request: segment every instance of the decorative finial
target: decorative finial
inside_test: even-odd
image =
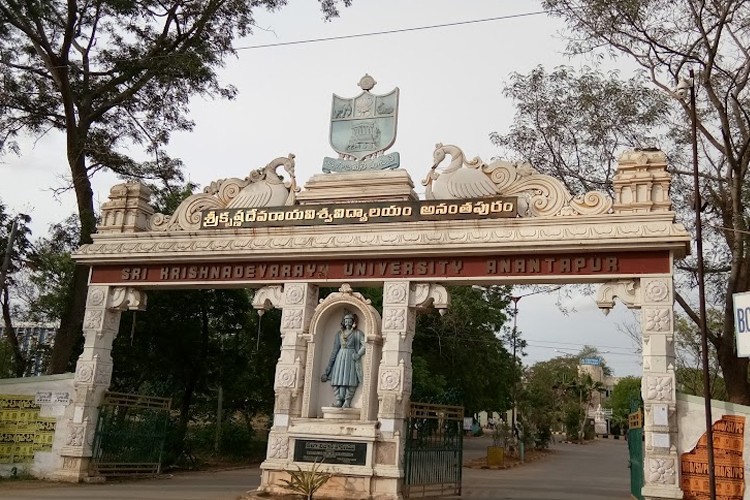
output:
[[[368,92],[378,83],[369,74],[365,74],[359,81],[358,86],[363,90]]]

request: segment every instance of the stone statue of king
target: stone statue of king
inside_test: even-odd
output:
[[[366,350],[365,338],[363,332],[357,328],[357,315],[346,311],[341,322],[341,328],[336,334],[329,361],[324,372],[321,377],[321,382],[329,382],[333,388],[335,397],[334,406],[338,408],[350,408],[356,390],[363,378],[362,359]]]

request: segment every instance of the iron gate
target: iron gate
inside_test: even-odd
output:
[[[161,467],[161,462],[171,401],[169,398],[164,398],[111,392],[106,394],[99,413],[93,450],[92,469],[95,474],[105,476],[117,476],[143,474],[159,474]]]
[[[420,497],[454,496],[461,494],[463,407],[412,403],[407,424],[408,431],[405,446],[405,473],[404,496],[413,498]]]
[[[628,420],[629,427],[627,436],[628,440],[629,458],[629,463],[631,482],[631,498],[637,500],[644,500],[641,491],[644,481],[644,469],[643,428],[643,416],[642,409],[639,408],[636,412],[630,414]]]

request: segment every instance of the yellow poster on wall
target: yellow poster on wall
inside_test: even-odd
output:
[[[55,432],[56,418],[39,417],[40,408],[35,402],[35,396],[17,395],[0,395],[0,463],[27,463],[33,461],[35,452],[51,450]]]

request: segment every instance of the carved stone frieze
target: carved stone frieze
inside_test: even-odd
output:
[[[63,469],[68,470],[75,470],[79,468],[81,463],[81,457],[71,457],[67,456],[63,458]]]
[[[83,329],[88,330],[100,330],[103,326],[105,310],[101,309],[88,309],[85,313],[83,325]]]
[[[671,308],[643,308],[644,324],[644,332],[653,332],[658,333],[671,332],[672,316],[672,312]]]
[[[652,457],[648,459],[647,475],[646,480],[647,483],[665,484],[675,484],[676,476],[676,462],[675,458],[669,457]]]
[[[69,433],[68,437],[66,441],[66,446],[79,447],[83,446],[84,442],[85,432],[85,424],[71,424],[69,428]]]
[[[276,388],[294,388],[296,384],[297,378],[297,374],[296,367],[293,366],[289,367],[280,367],[277,374],[276,383]]]
[[[298,190],[294,166],[294,154],[288,156],[274,159],[264,167],[253,171],[245,179],[231,178],[213,182],[201,193],[190,196],[182,202],[172,215],[154,214],[148,220],[148,228],[152,231],[194,231],[201,227],[201,211],[213,209],[262,207],[294,205]],[[281,165],[290,177],[286,183],[276,172]]]
[[[406,282],[399,282],[397,283],[386,283],[384,286],[384,305],[397,305],[404,304],[408,297],[408,287]]]
[[[285,293],[286,305],[297,305],[301,304],[304,298],[304,285],[297,283],[294,283],[286,285]]]
[[[455,146],[438,144],[433,154],[435,162],[422,183],[426,187],[425,192],[426,199],[460,199],[494,195],[517,196],[519,200],[518,215],[540,217],[551,216],[592,215],[608,213],[612,209],[613,200],[603,193],[593,191],[576,197],[571,195],[560,180],[547,175],[540,174],[528,164],[516,165],[500,159],[487,165],[478,157],[466,162],[462,149]],[[438,167],[447,156],[451,157],[450,164],[439,172]]]
[[[274,308],[283,308],[284,300],[283,296],[284,292],[284,287],[279,285],[274,285],[270,286],[266,286],[259,289],[255,290],[252,301],[252,305],[254,309],[258,310],[259,314],[263,314],[267,310]]]
[[[387,330],[403,330],[406,325],[406,308],[389,308],[384,310],[383,327]]]
[[[294,309],[284,308],[282,316],[282,329],[287,330],[298,330],[302,328],[303,318],[303,309]]]
[[[94,235],[95,242],[81,247],[75,254],[77,260],[96,262],[97,256],[136,255],[148,255],[153,254],[179,256],[231,253],[242,251],[270,252],[275,255],[279,252],[305,251],[307,255],[329,256],[331,248],[346,248],[350,252],[372,253],[372,248],[417,251],[435,246],[458,249],[475,249],[478,244],[491,245],[491,248],[521,248],[526,244],[538,246],[542,242],[548,246],[575,241],[578,249],[583,245],[598,245],[602,239],[635,242],[642,246],[645,241],[668,242],[687,246],[690,237],[683,227],[672,222],[671,217],[645,221],[626,221],[621,218],[575,220],[575,224],[562,222],[551,224],[552,221],[541,219],[531,225],[508,227],[504,221],[491,220],[479,221],[475,226],[459,225],[449,221],[417,227],[395,224],[352,235],[347,226],[327,228],[326,234],[310,233],[308,228],[289,228],[288,234],[280,235],[257,231],[252,235],[234,234],[230,237],[210,234],[181,238],[170,237],[166,240],[156,233],[151,239],[118,241],[110,235]]]
[[[400,370],[396,369],[385,369],[381,371],[380,380],[380,390],[393,391],[399,388],[401,380],[401,375]]]
[[[646,377],[646,397],[647,401],[657,401],[661,402],[665,401],[670,402],[673,400],[673,390],[674,384],[672,375],[650,375]]]
[[[436,284],[419,283],[411,285],[411,291],[409,299],[409,307],[426,308],[432,306],[439,310],[442,313],[450,306],[450,296],[444,286]]]
[[[86,384],[90,384],[94,382],[95,367],[93,362],[79,362],[76,368],[75,377],[75,382],[80,383]]]
[[[662,279],[644,279],[645,299],[649,302],[667,302],[670,296],[669,288],[666,282]]]
[[[107,305],[108,309],[120,311],[137,310],[144,311],[146,308],[147,295],[144,291],[129,287],[112,287]]]
[[[273,435],[269,441],[269,458],[284,459],[288,457],[289,444],[288,446],[289,439],[287,436],[279,435]]]
[[[88,292],[87,303],[87,307],[102,307],[105,303],[107,292],[107,287],[97,286],[90,286]]]
[[[629,308],[635,308],[641,305],[640,285],[639,280],[615,280],[603,283],[597,291],[596,300],[597,305],[606,315],[615,305],[614,299],[618,298]]]

